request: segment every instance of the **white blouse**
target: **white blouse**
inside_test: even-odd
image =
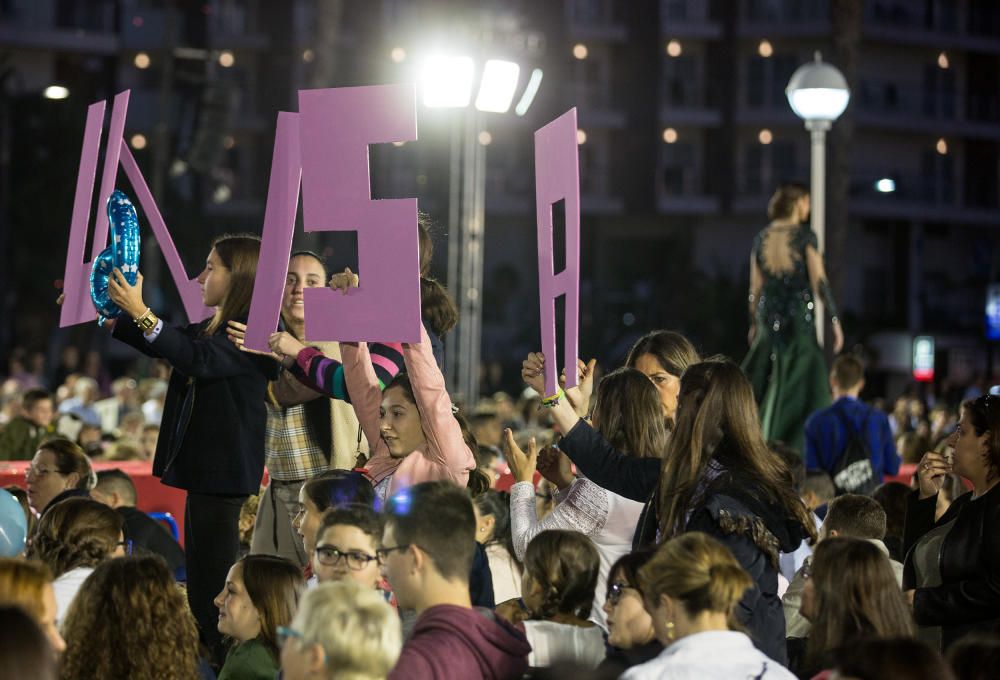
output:
[[[606,630],[606,616],[603,607],[610,567],[622,556],[631,552],[633,536],[643,508],[642,503],[628,499],[604,489],[581,475],[573,484],[557,494],[555,509],[541,521],[537,520],[534,485],[529,482],[519,482],[512,486],[510,503],[512,536],[516,554],[522,561],[528,542],[542,531],[553,529],[573,530],[588,535],[597,549],[601,561],[590,619]]]
[[[586,628],[578,626],[547,621],[529,621],[524,622],[526,637],[532,648],[528,658],[529,666],[533,668],[547,667],[558,661],[571,661],[590,668],[596,668],[604,658],[606,652],[602,628],[595,626]]]
[[[755,648],[747,635],[734,631],[707,631],[686,636],[674,642],[653,659],[643,664],[630,668],[621,676],[621,680],[658,680],[663,677],[675,680],[702,680],[706,678],[741,680],[748,678],[763,680],[797,680],[790,671]]]

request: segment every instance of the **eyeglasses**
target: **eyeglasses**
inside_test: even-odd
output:
[[[277,642],[279,647],[283,647],[289,638],[294,638],[300,640],[304,639],[304,635],[300,632],[292,628],[284,626],[277,626],[276,633]]]
[[[608,587],[607,600],[613,607],[618,605],[626,590],[635,588],[624,582],[615,582]]]
[[[41,478],[51,473],[62,474],[59,470],[39,467],[31,465],[24,470],[25,478],[32,476],[36,478]]]
[[[335,546],[325,544],[316,547],[315,552],[319,562],[324,565],[329,566],[336,566],[342,559],[346,560],[347,566],[352,570],[359,571],[365,568],[369,563],[378,559],[376,556],[372,556],[358,551],[343,551]]]
[[[133,555],[133,541],[129,539],[128,540],[116,542],[116,546],[122,546],[126,555]]]
[[[376,550],[376,555],[380,562],[385,562],[389,554],[395,551],[402,551],[408,549],[410,546],[410,544],[404,544],[396,546],[383,548]]]

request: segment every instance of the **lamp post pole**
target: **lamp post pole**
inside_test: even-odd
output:
[[[825,218],[826,214],[825,203],[826,181],[825,173],[826,163],[826,133],[831,127],[831,122],[827,120],[808,120],[805,124],[811,135],[810,210],[810,225],[817,238],[817,248],[819,253],[825,253]],[[818,295],[814,301],[814,307],[817,340],[822,347],[824,343],[825,326],[824,307],[822,299]]]
[[[816,236],[819,254],[823,253],[825,244],[826,134],[833,122],[843,113],[850,99],[850,93],[843,75],[833,66],[823,62],[820,53],[816,51],[813,61],[798,68],[790,78],[786,91],[789,103],[795,114],[804,120],[806,129],[810,131],[811,140],[810,207],[811,227]],[[817,340],[822,345],[824,340],[825,318],[822,300],[816,298],[814,302],[814,308]]]

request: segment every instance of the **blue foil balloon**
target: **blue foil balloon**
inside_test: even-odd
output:
[[[108,283],[114,269],[119,268],[130,285],[135,285],[139,271],[140,233],[137,215],[133,205],[122,191],[116,189],[108,200],[107,206],[111,243],[93,262],[90,280],[90,288],[92,301],[99,314],[98,324],[102,324],[107,319],[117,317],[121,310],[108,296]]]
[[[27,520],[23,508],[15,497],[4,489],[0,489],[0,557],[15,557],[21,555],[24,550],[27,533]]]

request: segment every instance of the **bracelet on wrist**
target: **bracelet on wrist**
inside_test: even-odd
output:
[[[555,406],[559,404],[561,399],[565,396],[565,391],[560,387],[555,394],[551,396],[543,398],[541,403],[543,407],[550,408]]]

